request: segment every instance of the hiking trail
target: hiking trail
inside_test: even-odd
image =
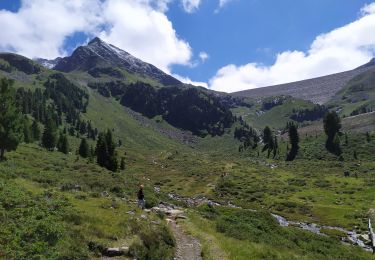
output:
[[[201,245],[198,239],[186,233],[180,225],[178,224],[177,219],[186,219],[188,218],[184,215],[184,211],[180,209],[173,205],[159,204],[159,206],[152,208],[152,211],[165,213],[168,217],[166,219],[169,227],[170,227],[174,237],[176,241],[176,252],[174,258],[176,260],[202,260],[202,254]]]

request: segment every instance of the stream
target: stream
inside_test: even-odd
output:
[[[348,236],[340,238],[343,243],[355,245],[367,251],[371,252],[373,251],[372,247],[368,245],[370,241],[368,232],[360,233],[355,232],[357,231],[350,231],[340,227],[326,226],[322,226],[314,223],[310,223],[295,221],[291,221],[279,215],[271,213],[272,216],[278,221],[279,225],[285,227],[290,226],[297,227],[310,232],[323,236],[328,236],[320,231],[323,229],[327,229],[336,230],[344,233]],[[207,204],[214,206],[221,206],[235,208],[241,208],[229,202],[226,205],[210,200],[203,196],[197,196],[193,198],[183,197],[178,195],[174,193],[169,193],[168,196],[170,199],[186,203],[189,206],[197,206]]]

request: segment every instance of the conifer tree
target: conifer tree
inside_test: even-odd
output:
[[[48,119],[42,136],[42,146],[51,151],[52,150],[55,148],[57,139],[56,131],[57,131],[55,123],[52,119]]]
[[[11,86],[13,83],[13,81],[8,79],[2,78],[4,79],[0,79],[0,160],[5,160],[5,152],[15,150],[23,137],[23,131],[22,116],[15,103],[15,94]]]
[[[36,120],[34,120],[31,127],[32,136],[33,140],[39,141],[41,136],[41,132],[38,124]]]
[[[79,155],[83,157],[84,158],[85,158],[89,157],[90,153],[89,146],[86,139],[84,138],[82,138],[81,141],[79,148]]]
[[[96,150],[97,162],[101,167],[105,167],[107,166],[108,156],[106,141],[104,133],[99,133],[99,134],[96,146]]]
[[[120,169],[123,170],[125,169],[125,158],[123,157],[121,158]]]
[[[335,155],[340,155],[341,151],[339,139],[338,135],[339,135],[341,127],[341,121],[339,117],[336,113],[337,112],[331,111],[333,112],[328,112],[325,116],[323,121],[324,125],[324,130],[327,136],[326,145],[326,149],[332,153],[337,154]]]
[[[108,155],[107,169],[108,169],[114,172],[117,171],[118,167],[117,155],[115,151],[116,146],[114,140],[113,141],[112,131],[108,129],[106,135],[106,140]]]
[[[98,139],[96,148],[97,162],[99,165],[108,169],[115,172],[118,168],[117,154],[115,150],[115,144],[112,137],[112,131],[108,129],[106,133],[100,133]]]
[[[266,126],[263,131],[263,135],[262,137],[264,145],[262,152],[266,151],[267,149],[267,157],[269,158],[271,151],[274,150],[274,140],[273,138],[271,129],[267,126]]]
[[[274,140],[273,145],[274,146],[273,149],[273,158],[275,158],[277,154],[278,150],[278,143],[277,138],[278,137],[274,136]]]
[[[118,169],[118,162],[116,154],[113,154],[115,155],[109,157],[109,159],[107,169],[111,171],[116,172]]]
[[[69,152],[69,146],[68,139],[66,135],[67,134],[60,133],[60,134],[57,144],[57,149],[61,152],[65,154],[68,154]]]
[[[23,123],[23,133],[24,139],[23,139],[25,143],[29,143],[33,142],[32,131],[31,133],[31,128],[28,118],[25,116]]]
[[[293,161],[295,158],[298,152],[299,148],[299,136],[297,128],[293,123],[290,123],[288,127],[288,131],[289,141],[291,145],[291,148],[287,155],[286,161]]]

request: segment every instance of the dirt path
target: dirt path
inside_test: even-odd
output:
[[[176,253],[174,259],[177,260],[200,260],[202,259],[201,252],[201,246],[198,240],[192,236],[185,233],[182,229],[176,222],[175,220],[171,220],[170,219],[169,224],[176,240]]]

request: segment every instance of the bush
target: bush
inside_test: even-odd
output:
[[[174,249],[175,243],[173,236],[169,230],[166,226],[152,226],[145,224],[141,224],[137,223],[132,225],[133,232],[139,233],[139,239],[135,240],[129,249],[130,254],[138,259],[172,259],[174,253]],[[136,228],[136,230],[133,229]]]
[[[55,259],[59,256],[68,256],[73,252],[82,258],[87,258],[86,246],[80,246],[83,239],[76,233],[72,235],[71,224],[80,225],[80,217],[68,207],[69,205],[63,197],[57,195],[52,192],[46,192],[42,195],[36,196],[23,190],[18,186],[10,182],[0,182],[0,244],[4,245],[1,249],[3,254],[9,258],[14,259]],[[76,246],[77,248],[72,251]]]

